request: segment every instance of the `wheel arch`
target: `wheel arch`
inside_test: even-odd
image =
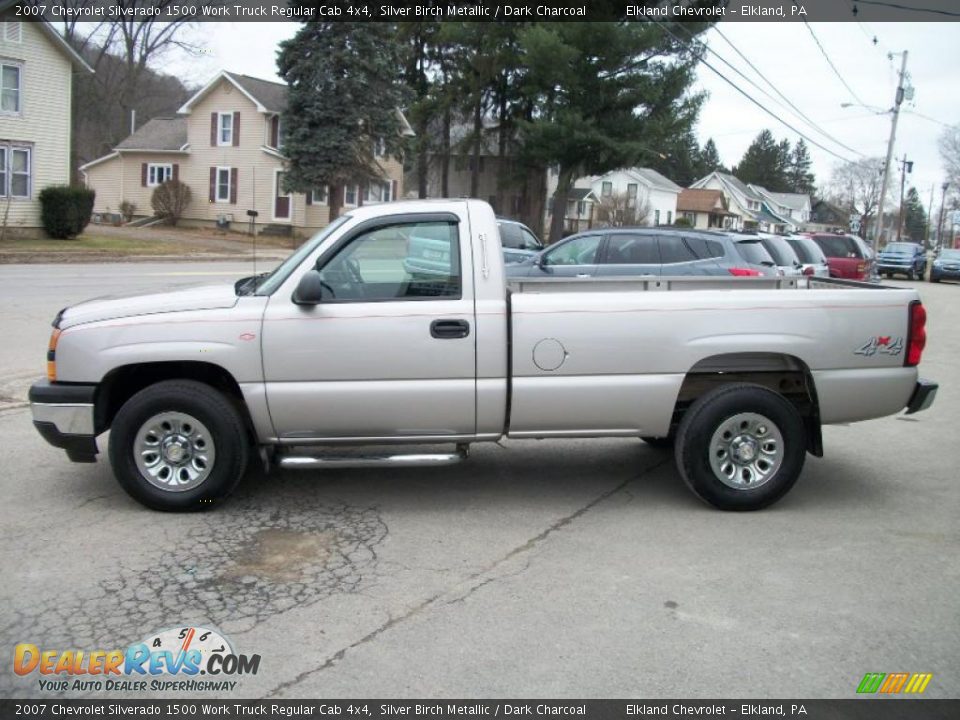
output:
[[[800,358],[789,353],[773,352],[734,352],[710,355],[700,359],[687,370],[677,396],[671,420],[671,433],[675,430],[687,408],[699,397],[720,385],[745,382],[763,386],[782,395],[794,405],[804,420],[807,433],[808,452],[820,458],[823,452],[819,405],[814,378],[808,365]]]
[[[256,443],[256,435],[251,417],[238,382],[228,370],[214,363],[199,361],[159,361],[123,365],[110,370],[98,385],[95,397],[95,427],[98,434],[108,429],[120,408],[138,392],[161,381],[170,380],[192,380],[204,383],[220,391],[236,406],[251,440]]]

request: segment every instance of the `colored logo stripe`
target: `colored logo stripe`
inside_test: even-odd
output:
[[[902,692],[916,694],[923,693],[933,676],[932,673],[866,673],[857,688],[856,693],[867,694],[879,693],[888,694],[897,694]]]

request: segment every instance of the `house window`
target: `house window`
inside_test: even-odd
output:
[[[602,184],[601,193],[602,197],[611,197],[613,192],[612,187],[612,181],[603,181]]]
[[[583,218],[586,214],[586,203],[583,201],[577,201],[577,216]]]
[[[386,147],[384,138],[380,137],[374,141],[374,153],[375,157],[382,157],[386,155]]]
[[[671,225],[672,223],[672,211],[667,210],[667,225]]]
[[[218,113],[218,145],[223,146],[228,146],[233,144],[233,112]]]
[[[148,164],[147,186],[154,187],[172,179],[173,173],[173,168],[172,164]]]
[[[384,182],[373,182],[365,186],[364,195],[364,202],[378,203],[390,201],[391,185],[389,181]]]
[[[327,204],[328,198],[328,190],[326,186],[322,186],[324,187],[317,188],[312,191],[312,203],[317,204]]]
[[[634,183],[627,184],[627,207],[630,208],[636,207],[638,187],[638,185]]]
[[[0,146],[0,197],[29,198],[31,189],[31,148],[25,148],[6,146]]]
[[[356,185],[344,186],[344,205],[356,206],[357,202],[358,194],[358,189]]]
[[[4,63],[0,66],[0,112],[11,114],[18,114],[21,110],[21,83],[22,67],[16,64]]]
[[[660,226],[660,210],[658,209],[654,211],[654,225]]]
[[[231,195],[231,169],[228,167],[218,167],[216,175],[216,191],[215,198],[217,202],[229,202]]]

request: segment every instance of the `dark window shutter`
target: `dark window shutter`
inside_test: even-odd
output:
[[[178,180],[179,178],[179,165],[175,163],[174,163],[172,167],[172,179],[174,180]]]
[[[147,186],[148,172],[148,168],[147,163],[141,163],[141,186],[145,187]]]
[[[233,146],[238,146],[240,139],[240,112],[233,112]]]
[[[393,179],[392,184],[391,200],[395,201],[398,200],[398,181]]]
[[[218,115],[216,112],[212,112],[211,115],[210,138],[210,146],[217,146],[218,132]]]
[[[312,191],[308,190],[305,195],[305,204],[309,206],[310,205],[312,205]]]
[[[230,204],[237,204],[237,168],[231,168],[230,175]]]
[[[216,191],[217,171],[216,167],[211,167],[210,170],[209,195],[209,202],[215,202],[216,198]]]
[[[278,148],[279,146],[279,115],[274,115],[271,120],[270,137],[270,141],[271,147]]]

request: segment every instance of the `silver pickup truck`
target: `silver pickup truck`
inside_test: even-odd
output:
[[[821,426],[921,410],[932,403],[937,385],[918,379],[917,367],[925,342],[925,313],[916,291],[813,278],[505,279],[496,219],[488,204],[471,200],[398,202],[351,210],[297,250],[273,272],[227,285],[81,303],[57,314],[47,354],[48,379],[32,386],[30,396],[34,424],[44,438],[77,462],[95,462],[98,436],[110,429],[109,455],[117,480],[130,495],[154,510],[207,509],[232,492],[252,458],[285,468],[446,464],[465,459],[470,443],[508,438],[641,437],[653,445],[673,446],[680,474],[696,495],[720,509],[759,509],[781,498],[798,479],[807,452],[822,455]],[[343,445],[394,446],[394,450],[344,453]],[[412,446],[450,443],[450,452],[430,452]]]

